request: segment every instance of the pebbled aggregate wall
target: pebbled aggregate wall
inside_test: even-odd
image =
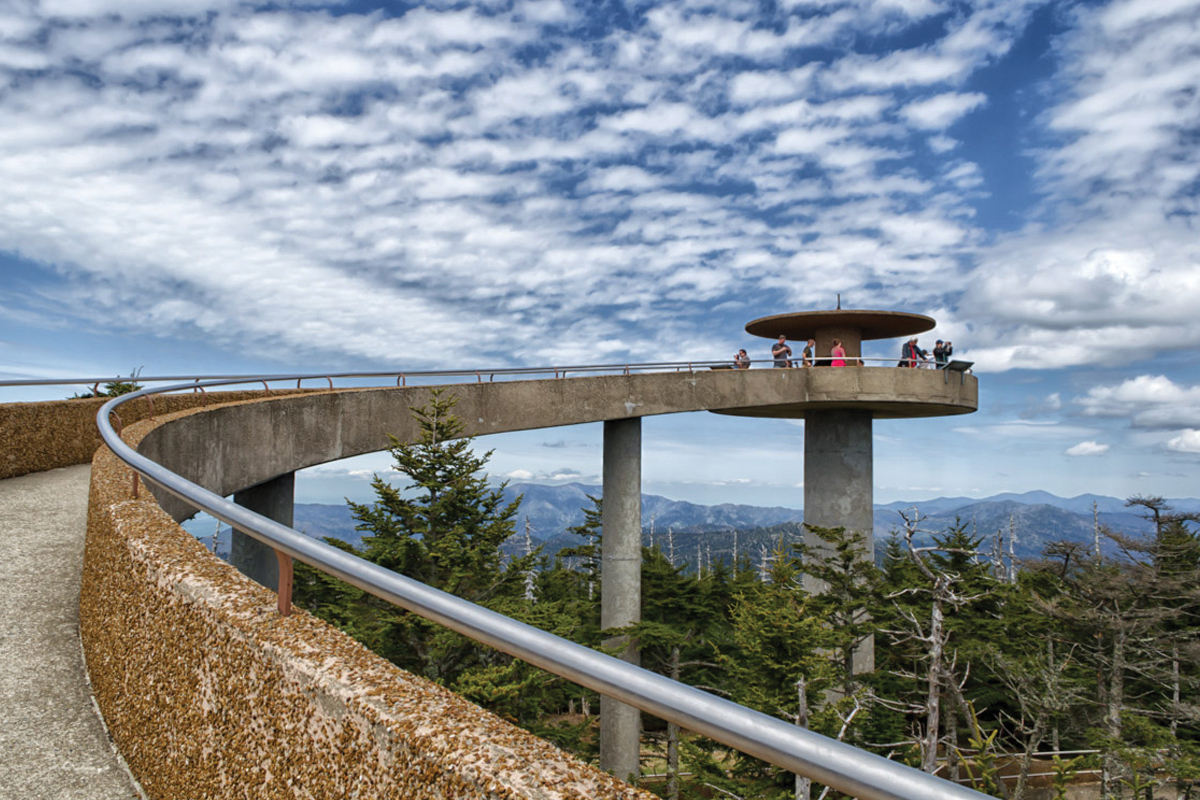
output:
[[[111,398],[82,398],[69,400],[2,404],[0,410],[0,480],[61,467],[88,463],[102,442],[94,420],[101,406]],[[155,397],[152,411],[162,414],[203,405],[206,397],[199,394],[176,394]],[[152,416],[150,401],[134,400],[120,409],[121,423],[128,425]],[[208,395],[209,402],[239,400],[264,396],[262,391],[213,392]],[[296,393],[296,390],[272,390],[272,394]]]
[[[333,627],[299,609],[286,619],[277,614],[274,595],[216,558],[171,520],[145,490],[134,500],[128,468],[105,447],[94,458],[81,603],[81,634],[95,697],[118,748],[150,798],[202,800],[221,798],[531,798],[601,798],[649,800],[654,796],[611,777],[434,684],[394,667]],[[195,411],[185,411],[128,427],[124,436],[133,446],[154,426]]]

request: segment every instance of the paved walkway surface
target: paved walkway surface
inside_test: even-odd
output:
[[[123,800],[142,797],[114,751],[93,705],[82,658],[78,611],[90,466],[84,465],[0,481],[0,797],[24,800]]]

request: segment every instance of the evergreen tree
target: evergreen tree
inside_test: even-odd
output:
[[[919,518],[915,513],[905,518],[904,546],[912,569],[885,576],[888,604],[880,604],[877,612],[891,639],[880,665],[890,673],[891,680],[876,683],[897,692],[887,697],[891,708],[909,717],[921,769],[933,773],[943,743],[952,754],[958,743],[960,720],[966,723],[970,732],[977,732],[979,719],[967,689],[970,659],[981,657],[980,634],[994,602],[991,596],[997,586],[977,549],[981,538],[967,534],[965,524],[958,520],[947,532],[932,535],[932,545],[916,546]],[[907,585],[894,583],[902,575]],[[895,570],[900,566],[894,559],[890,565]]]
[[[755,582],[736,595],[731,612],[731,641],[720,654],[720,663],[726,668],[728,687],[735,702],[827,734],[836,734],[839,724],[832,707],[804,719],[804,708],[820,706],[826,692],[834,685],[841,669],[827,656],[833,641],[829,630],[813,611],[813,599],[801,588],[801,562],[781,543],[773,554],[765,582]],[[739,782],[738,793],[755,792],[758,797],[795,797],[795,776],[748,757],[737,756],[733,774]]]
[[[1145,506],[1156,529],[1151,537],[1128,537],[1105,531],[1118,550],[1114,557],[1088,557],[1058,549],[1038,565],[1050,590],[1042,605],[1070,637],[1077,656],[1093,676],[1091,706],[1080,708],[1087,743],[1103,750],[1103,790],[1106,797],[1116,797],[1128,786],[1144,786],[1196,768],[1195,742],[1183,737],[1194,737],[1194,724],[1182,729],[1177,722],[1188,714],[1188,700],[1196,701],[1194,671],[1185,664],[1188,645],[1195,640],[1196,611],[1200,602],[1194,558],[1195,548],[1181,518],[1170,518],[1170,509],[1157,498],[1132,498],[1129,504]]]
[[[1039,585],[1030,571],[1020,571],[1015,584],[1001,583],[996,590],[999,612],[990,626],[992,633],[977,645],[983,649],[983,657],[974,664],[972,686],[987,686],[985,693],[975,689],[973,695],[988,697],[988,720],[1004,729],[1008,748],[1020,755],[1018,774],[1009,800],[1022,800],[1028,789],[1034,754],[1048,742],[1051,749],[1058,750],[1063,730],[1070,729],[1072,712],[1084,702],[1089,676],[1076,657],[1074,644],[1062,635],[1062,628],[1040,609],[1037,602]]]
[[[865,535],[856,531],[847,532],[844,527],[828,528],[806,525],[807,530],[821,540],[823,546],[813,547],[806,544],[792,545],[803,557],[803,572],[819,581],[825,589],[810,600],[812,611],[827,624],[841,666],[840,691],[849,697],[859,686],[854,673],[854,655],[874,634],[876,625],[867,611],[878,592],[881,576],[880,570],[862,555],[866,548]]]
[[[602,499],[591,495],[586,495],[593,505],[583,508],[584,522],[577,526],[568,527],[567,532],[582,537],[583,543],[560,550],[558,556],[565,560],[568,569],[575,574],[583,576],[583,585],[588,599],[598,598],[600,583],[602,515]]]
[[[535,555],[505,563],[499,547],[512,535],[520,498],[506,504],[502,486],[490,488],[483,470],[492,452],[477,456],[472,449],[473,439],[463,436],[464,424],[452,414],[456,399],[440,390],[434,390],[429,405],[411,410],[420,432],[416,442],[405,443],[392,436],[389,452],[406,482],[397,488],[377,474],[372,481],[377,500],[372,504],[349,503],[358,531],[364,531],[362,558],[457,596],[513,615],[524,604],[524,574],[534,561]],[[374,650],[405,669],[450,686],[469,667],[509,662],[505,658],[425,619],[304,574],[302,578],[300,601],[333,622],[343,621]]]
[[[137,381],[142,368],[132,371],[128,379],[118,379],[104,384],[102,389],[96,389],[82,394],[74,393],[69,399],[110,398],[128,394],[143,388]]]

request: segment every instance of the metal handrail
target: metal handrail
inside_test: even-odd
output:
[[[145,479],[281,553],[301,561],[402,608],[568,680],[768,762],[864,800],[984,800],[985,795],[748,708],[553,635],[391,571],[315,539],[236,504],[176,474],[126,445],[108,421],[119,406],[148,394],[195,388],[195,382],[154,389],[144,389],[109,400],[98,412],[97,422],[101,437],[112,452]],[[227,385],[238,381],[226,378],[205,385]],[[285,379],[323,376],[290,376]]]
[[[0,380],[0,388],[67,385],[96,386],[107,383],[130,383],[143,384],[188,381],[187,385],[174,387],[170,390],[195,390],[204,386],[236,383],[347,379],[386,379],[397,381],[401,378],[431,378],[440,379],[459,378],[480,380],[479,375],[516,377],[546,375],[563,376],[569,373],[600,373],[629,374],[633,372],[668,372],[686,370],[734,369],[732,358],[684,362],[653,362],[532,367],[477,368],[450,370],[342,372],[252,375],[237,374],[145,376],[141,375],[73,378]],[[854,356],[845,358],[848,363],[859,362],[863,366],[896,367],[899,359],[893,357],[870,357]],[[774,358],[751,359],[751,365],[760,368],[773,368]],[[934,369],[935,363],[930,361],[917,363],[920,368]],[[798,368],[802,368],[800,359],[794,357],[789,360]],[[830,357],[820,356],[817,361],[826,361]]]

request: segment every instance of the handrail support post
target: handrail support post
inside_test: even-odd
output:
[[[277,559],[278,567],[277,607],[281,616],[287,617],[291,615],[293,587],[293,561],[292,557],[275,548],[274,552]]]

